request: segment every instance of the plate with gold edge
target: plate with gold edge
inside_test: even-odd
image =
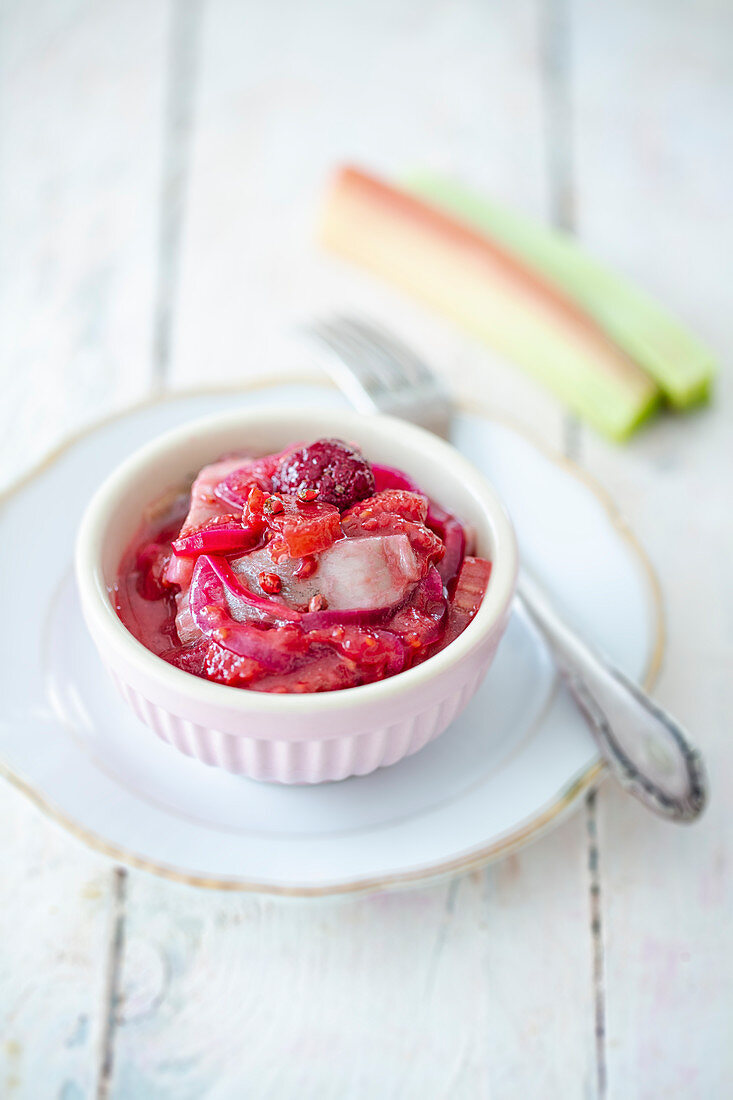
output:
[[[71,566],[77,525],[90,495],[106,474],[139,445],[184,422],[239,405],[343,406],[345,400],[331,387],[286,381],[236,390],[180,393],[133,408],[78,435],[4,497],[0,511],[4,556],[0,592],[7,620],[18,628],[3,640],[4,689],[0,703],[0,771],[43,810],[84,842],[119,862],[199,886],[298,896],[321,896],[416,883],[480,866],[538,837],[568,814],[603,772],[594,742],[561,682],[541,638],[520,611],[515,611],[495,661],[477,695],[444,735],[411,758],[367,776],[307,788],[253,782],[187,758],[150,734],[120,699],[102,667],[82,620]],[[657,584],[648,562],[603,492],[566,460],[553,458],[522,433],[475,411],[458,414],[453,441],[495,484],[514,520],[522,558],[589,637],[630,675],[649,684],[662,656],[662,620]]]

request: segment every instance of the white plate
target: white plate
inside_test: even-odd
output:
[[[134,718],[108,681],[82,623],[71,568],[73,540],[80,515],[95,485],[131,450],[169,428],[207,413],[242,404],[341,405],[344,400],[331,388],[284,384],[244,391],[178,395],[122,414],[78,437],[9,495],[0,514],[0,542],[3,547],[0,598],[4,613],[0,723],[0,768],[34,802],[89,844],[120,861],[199,885],[299,895],[336,893],[407,883],[473,867],[519,846],[555,822],[601,774],[597,752],[583,722],[558,680],[543,643],[527,621],[515,613],[487,680],[470,706],[444,735],[415,756],[366,777],[312,787],[288,788],[258,783],[202,765],[161,742]],[[493,481],[513,514],[523,558],[570,611],[580,627],[632,676],[648,680],[659,663],[662,633],[657,590],[650,567],[601,493],[563,460],[553,460],[517,431],[479,415],[460,415],[454,441]]]

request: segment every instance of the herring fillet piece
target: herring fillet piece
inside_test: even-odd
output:
[[[422,576],[422,569],[406,534],[341,539],[317,556],[318,568],[308,579],[298,579],[299,559],[291,559],[274,565],[266,547],[233,560],[230,567],[257,593],[261,592],[258,579],[261,571],[275,570],[281,578],[282,588],[279,598],[290,606],[307,606],[311,597],[319,593],[325,597],[330,610],[388,608],[401,602]]]
[[[593,319],[555,285],[520,261],[508,250],[435,207],[356,168],[344,167],[338,171],[326,199],[321,229],[321,242],[328,248],[380,276],[437,309],[523,367],[547,385],[579,415],[616,441],[624,439],[655,409],[661,393],[653,380],[610,340]]]
[[[403,184],[410,193],[458,218],[480,232],[493,238],[554,282],[586,309],[617,344],[656,381],[668,402],[682,410],[709,398],[715,371],[715,356],[695,335],[663,309],[654,299],[587,253],[567,234],[540,223],[514,210],[505,207],[450,179],[429,173],[415,173],[404,177]]]

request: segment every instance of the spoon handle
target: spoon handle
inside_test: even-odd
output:
[[[677,822],[691,822],[700,815],[707,801],[707,781],[701,756],[679,724],[652,701],[646,693],[578,636],[557,612],[543,591],[530,577],[522,575],[516,597],[548,643],[563,678],[590,727],[602,755],[621,786],[657,814]]]

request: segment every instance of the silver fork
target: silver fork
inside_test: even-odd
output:
[[[659,815],[678,822],[691,822],[699,816],[707,802],[707,781],[701,756],[680,725],[642,690],[574,631],[535,580],[522,568],[515,600],[544,636],[562,676],[592,732],[601,753],[621,786]],[[324,364],[354,406],[361,411],[400,416],[448,439],[454,410],[451,398],[427,364],[393,336],[360,319],[335,317],[309,325],[303,331],[325,356]]]

